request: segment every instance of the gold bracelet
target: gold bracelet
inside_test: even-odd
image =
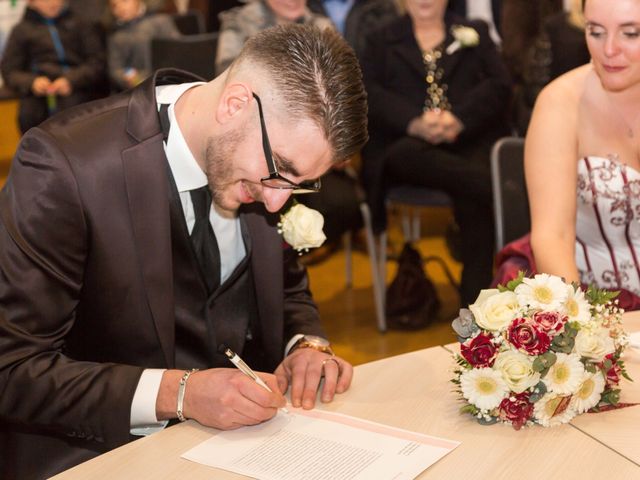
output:
[[[196,372],[199,370],[194,368],[185,372],[180,380],[178,392],[177,403],[177,409],[176,411],[178,420],[182,422],[187,420],[183,414],[183,405],[186,387],[186,384],[191,374]]]

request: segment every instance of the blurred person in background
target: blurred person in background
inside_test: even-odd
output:
[[[0,68],[5,84],[20,96],[18,123],[22,133],[39,124],[54,113],[105,94],[105,55],[103,41],[97,26],[76,17],[63,0],[29,0],[22,20],[12,30],[0,63]]]
[[[374,29],[399,16],[396,0],[308,0],[308,7],[312,11],[330,18],[336,28],[354,49],[357,55],[361,56],[363,52],[367,35]]]
[[[363,173],[377,230],[385,228],[385,189],[394,185],[406,184],[444,190],[453,198],[455,218],[461,229],[461,256],[464,264],[461,285],[461,300],[463,304],[473,302],[481,289],[489,285],[492,276],[494,236],[489,158],[491,147],[496,140],[509,132],[506,116],[511,90],[509,75],[484,22],[466,20],[446,10],[447,0],[403,0],[406,15],[371,34],[361,63],[369,100],[370,141],[363,151]]]
[[[110,25],[107,46],[109,76],[113,90],[124,90],[137,85],[151,74],[151,39],[156,38],[178,38],[180,34],[172,18],[166,14],[148,12],[145,0],[109,0],[110,11],[112,18]]]

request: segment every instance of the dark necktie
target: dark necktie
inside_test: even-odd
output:
[[[195,223],[190,237],[197,258],[205,278],[209,294],[215,291],[218,287],[220,283],[220,257],[216,238],[209,220],[209,213],[211,206],[212,198],[208,185],[194,190],[190,190],[190,194],[194,209],[195,217]]]

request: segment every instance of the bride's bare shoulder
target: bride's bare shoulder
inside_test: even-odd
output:
[[[558,77],[544,87],[537,100],[542,103],[552,103],[557,106],[562,105],[564,106],[577,105],[584,92],[586,83],[590,76],[594,74],[591,64],[586,64],[570,71]]]

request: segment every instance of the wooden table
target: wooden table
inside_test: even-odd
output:
[[[482,426],[469,416],[458,414],[459,403],[450,381],[453,364],[450,351],[443,347],[435,347],[356,366],[353,385],[347,393],[338,396],[332,404],[317,407],[462,442],[459,447],[419,476],[424,479],[493,478],[535,479],[640,478],[640,461],[636,447],[640,421],[640,406],[599,414],[584,414],[569,424],[553,428],[534,427],[516,431],[505,425]],[[180,458],[181,454],[215,434],[218,430],[202,427],[191,420],[114,450],[54,477],[59,480],[84,479],[143,478],[166,479],[241,479],[246,477],[200,465]],[[640,385],[640,354],[631,351],[626,359],[629,372]],[[640,402],[640,387],[625,381],[623,385],[623,400]],[[632,316],[629,329],[640,330],[640,314]]]
[[[640,405],[596,414],[580,415],[572,420],[571,424],[586,434],[592,437],[640,466]],[[640,351],[629,347],[625,352],[623,359],[629,374],[634,381],[630,382],[623,380],[622,387],[621,402],[640,403]],[[625,329],[629,332],[635,332],[640,331],[640,311],[625,313]]]

